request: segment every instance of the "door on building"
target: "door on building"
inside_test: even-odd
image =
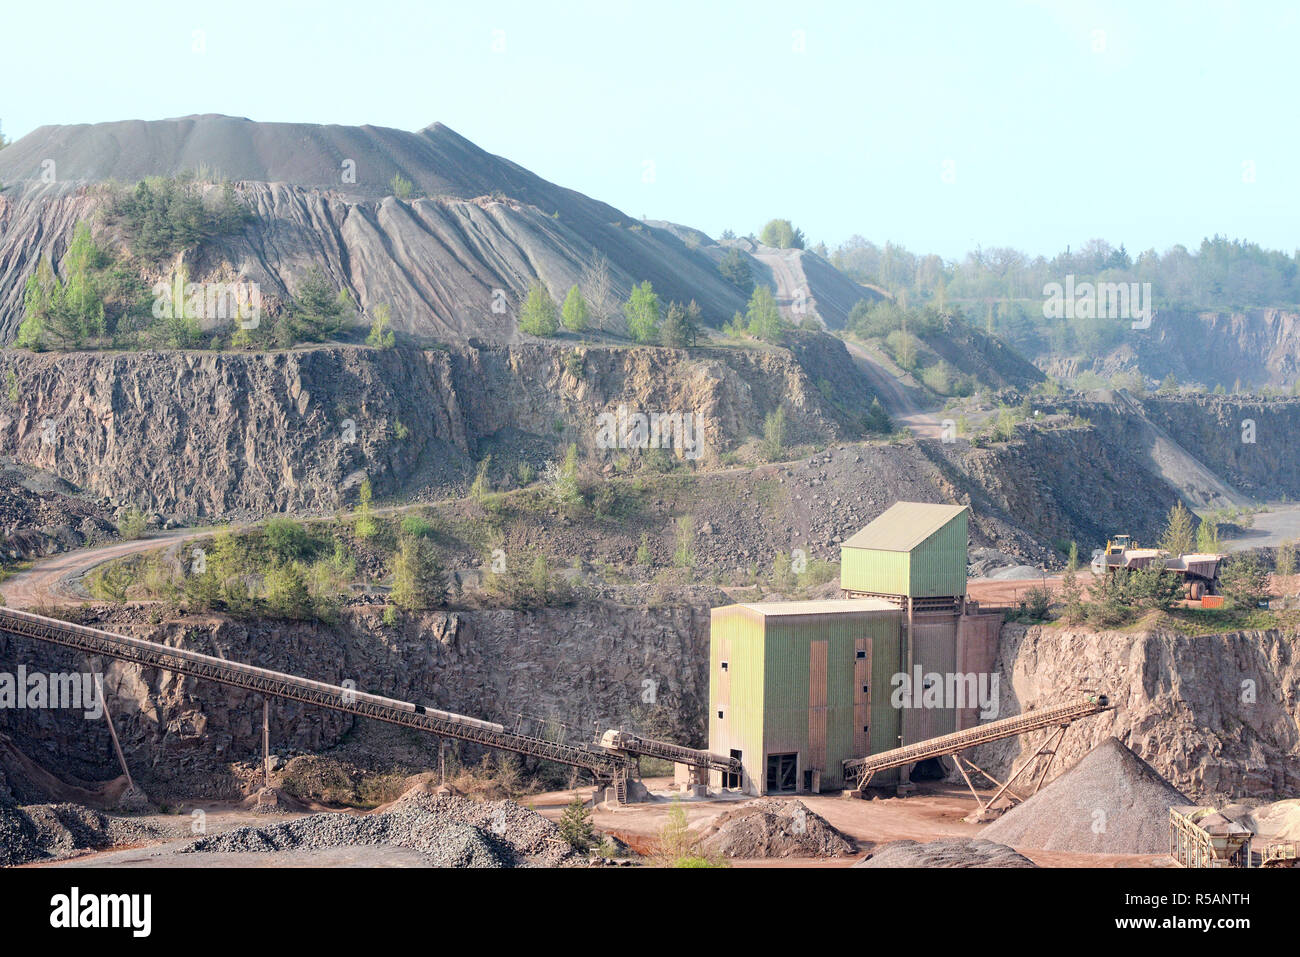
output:
[[[741,774],[732,772],[723,772],[722,778],[723,782],[722,787],[725,789],[739,789],[741,786]],[[743,759],[742,750],[730,749],[730,757],[739,761]]]
[[[786,754],[772,754],[768,756],[766,768],[766,793],[797,793],[797,752]]]

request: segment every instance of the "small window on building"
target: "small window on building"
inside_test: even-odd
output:
[[[857,660],[865,660],[866,656],[866,650],[857,650],[855,656]]]
[[[862,692],[869,695],[870,689],[869,685],[862,685]]]
[[[868,733],[869,731],[869,726],[864,724],[863,729],[863,733]]]
[[[717,711],[717,715],[719,719],[723,719],[724,717],[724,712],[721,708]]]
[[[725,672],[728,671],[728,662],[724,660],[720,664],[721,670]]]

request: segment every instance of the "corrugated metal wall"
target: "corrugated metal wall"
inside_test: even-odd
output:
[[[828,688],[828,640],[813,639],[809,646],[808,730],[808,746],[807,767],[825,771],[827,756]]]
[[[963,511],[911,551],[909,594],[916,597],[953,596],[966,594],[967,577],[968,513]]]
[[[844,547],[841,551],[841,588],[852,591],[862,591],[880,594],[907,594],[910,586],[909,561],[908,553]]]
[[[899,713],[891,704],[891,679],[898,670],[902,612],[893,610],[801,616],[763,617],[737,606],[713,610],[710,664],[709,750],[725,754],[734,749],[742,751],[747,791],[764,793],[767,755],[798,752],[798,785],[803,789],[806,770],[819,769],[822,788],[836,788],[843,784],[842,762],[848,758],[898,747]],[[862,647],[869,655],[860,661],[855,654]],[[711,779],[716,788],[722,780],[716,773]],[[721,672],[721,661],[728,662],[727,672]]]
[[[957,670],[957,617],[951,613],[938,615],[914,615],[912,636],[914,665],[921,665],[923,675],[936,674],[941,685]],[[922,702],[914,698],[913,706],[906,721],[906,744],[957,730],[955,709],[916,707]],[[920,689],[913,688],[914,694],[920,694]]]
[[[965,594],[967,579],[968,512],[963,511],[909,552],[845,547],[841,548],[841,586],[844,590],[891,595],[910,595],[915,597],[957,596]]]
[[[959,620],[958,635],[958,669],[965,673],[992,675],[996,669],[998,647],[1003,618],[1001,612],[962,616]],[[957,730],[976,726],[981,720],[978,706],[959,710],[957,718]],[[999,708],[1003,705],[1005,698],[1002,692],[1008,690],[999,688]]]
[[[709,735],[710,749],[725,755],[740,749],[744,766],[743,789],[756,793],[763,780],[764,629],[762,617],[737,605],[714,609],[711,613]],[[720,774],[710,776],[715,788],[721,785]],[[728,664],[725,673],[721,666],[724,661]]]

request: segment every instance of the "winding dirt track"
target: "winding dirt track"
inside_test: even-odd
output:
[[[941,423],[932,412],[926,410],[915,400],[907,387],[887,369],[878,363],[868,350],[859,344],[845,339],[844,343],[852,358],[866,377],[896,426],[909,428],[914,436],[921,438],[940,438],[942,431]]]
[[[62,601],[75,600],[86,597],[74,591],[74,583],[100,563],[123,556],[170,546],[188,540],[212,535],[213,529],[185,529],[162,532],[146,538],[66,552],[41,561],[31,569],[16,573],[0,585],[6,606],[19,609],[38,607]]]

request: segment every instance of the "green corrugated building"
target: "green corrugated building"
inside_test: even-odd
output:
[[[875,599],[740,604],[713,609],[711,627],[709,750],[740,758],[744,769],[740,780],[713,772],[712,786],[738,788],[752,794],[809,792],[843,785],[843,760],[899,746],[900,714],[890,703],[891,677],[898,672],[903,611],[891,603]]]
[[[864,528],[845,541],[841,547],[841,588],[851,596],[876,596],[897,599],[959,599],[965,596],[967,582],[968,506],[897,502]]]

